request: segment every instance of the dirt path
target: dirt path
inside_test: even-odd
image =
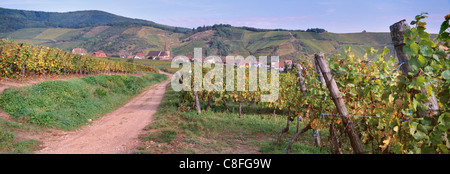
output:
[[[52,133],[51,136],[46,136],[39,140],[44,142],[44,149],[34,152],[38,154],[119,154],[130,153],[133,148],[137,145],[139,141],[138,136],[145,127],[151,123],[153,114],[156,112],[165,92],[167,83],[170,83],[171,74],[161,72],[169,76],[168,80],[152,86],[134,99],[122,107],[112,112],[107,114],[101,118],[92,122],[91,124],[75,131],[57,131]]]

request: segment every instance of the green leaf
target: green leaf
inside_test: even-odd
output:
[[[414,135],[415,131],[416,133],[417,125],[420,124],[416,122],[412,122],[411,125],[410,130],[410,134],[413,135]]]
[[[417,59],[418,65],[419,63],[420,68],[426,66],[427,64],[427,60],[421,55],[419,55]]]
[[[418,54],[419,50],[419,45],[414,42],[410,45],[411,50],[416,54]]]
[[[418,110],[421,111],[426,111],[430,108],[428,106],[420,102],[421,103],[418,103],[417,107],[418,105]]]
[[[405,45],[403,48],[403,53],[405,54],[412,55],[416,55],[416,52],[415,54],[413,50],[412,52],[412,50],[409,46]]]
[[[421,131],[417,131],[413,134],[412,135],[415,139],[419,141],[422,140],[426,138],[426,134],[423,132]]]
[[[448,29],[450,25],[449,26],[449,21],[445,20],[447,21],[444,21],[441,25],[441,26],[438,36],[437,35],[436,40],[439,39],[440,39],[444,38],[443,33],[444,35],[444,32]]]
[[[419,32],[419,37],[422,39],[430,39],[430,34],[426,32],[422,31],[423,32]]]
[[[336,68],[338,65],[334,63],[330,63],[329,66],[331,70],[335,70],[338,68]]]
[[[434,69],[432,69],[434,68],[430,66],[426,66],[424,69],[424,71],[427,75],[431,75],[432,74]]]
[[[439,59],[439,55],[435,54],[434,53],[432,57],[437,61],[441,60]]]
[[[446,113],[442,114],[438,119],[438,124],[439,124],[438,128],[443,131],[445,131],[449,129],[450,129],[450,114]]]
[[[431,47],[427,46],[421,46],[420,49],[421,56],[422,55],[426,57],[432,57],[433,53],[433,49]]]
[[[435,47],[436,46],[435,43],[429,40],[421,40],[419,43],[419,45],[424,46]]]
[[[420,68],[420,64],[418,62],[418,58],[414,56],[410,56],[410,59],[408,63],[413,69],[414,70],[416,70]]]
[[[423,102],[428,102],[428,98],[425,94],[421,93],[419,93],[415,95],[415,98],[418,100],[416,101]]]
[[[428,110],[428,106],[427,106],[420,101],[421,100],[413,99],[413,109],[417,111],[424,111]]]
[[[384,47],[383,55],[387,55],[390,51],[387,47]]]
[[[432,120],[431,119],[433,118],[429,117],[425,117],[423,118],[425,119],[420,122],[424,125],[431,125],[432,124]]]
[[[424,125],[420,124],[417,126],[417,130],[421,132],[427,132],[428,131],[425,127]],[[423,123],[425,119],[421,121],[423,122],[421,123]]]
[[[449,144],[447,140],[447,146],[446,146],[443,144],[439,144],[437,145],[444,155],[445,154],[449,154],[449,150],[447,149],[450,149],[448,146],[448,145]]]
[[[442,77],[446,80],[450,80],[450,69],[447,70],[442,73]]]
[[[417,111],[417,107],[418,103],[416,99],[413,99],[412,106],[414,111]],[[413,134],[412,132],[411,134]]]
[[[418,83],[425,83],[427,80],[421,75],[420,75],[416,78],[417,82]]]

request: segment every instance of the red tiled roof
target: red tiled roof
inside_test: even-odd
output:
[[[140,56],[138,57],[144,57],[144,54],[142,53],[137,53],[136,56],[136,57]]]
[[[106,57],[106,53],[100,50],[98,51],[93,53],[93,56],[98,57]]]

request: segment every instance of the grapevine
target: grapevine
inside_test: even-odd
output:
[[[69,53],[63,50],[56,48],[51,48],[43,46],[38,47],[30,45],[26,43],[20,43],[1,38],[0,43],[0,78],[9,79],[18,79],[30,74],[37,75],[42,75],[45,77],[51,74],[65,74],[69,73],[76,74],[90,74],[102,72],[111,72],[133,73],[137,71],[156,72],[157,70],[153,67],[143,65],[134,63],[114,61],[86,55],[83,56]]]
[[[339,114],[327,88],[319,79],[315,63],[311,61],[297,61],[303,68],[280,74],[279,93],[278,99],[274,102],[263,102],[259,100],[261,94],[267,94],[260,87],[255,91],[207,91],[203,90],[197,92],[201,100],[208,101],[208,107],[212,104],[218,105],[222,103],[233,102],[246,102],[257,103],[263,108],[268,108],[292,112],[296,116],[301,115],[305,126],[299,133],[312,129],[322,129],[329,128],[330,132],[329,144],[334,147],[329,152],[336,153],[350,153],[354,149],[346,148],[350,143],[344,135],[348,128],[343,123],[343,116],[351,120],[362,143],[365,147],[365,153],[419,153],[448,154],[450,149],[448,134],[450,130],[450,70],[449,51],[443,49],[449,47],[450,36],[448,31],[450,15],[446,16],[438,35],[433,41],[425,30],[426,23],[421,20],[426,19],[426,13],[417,16],[411,24],[416,26],[404,32],[404,52],[410,56],[409,62],[402,62],[391,56],[388,56],[391,51],[385,47],[381,51],[370,47],[363,57],[355,57],[348,45],[345,49],[344,54],[337,54],[328,58],[328,64],[332,74],[349,114],[344,116]],[[195,97],[191,91],[184,91],[182,99],[185,104],[194,103]],[[439,106],[439,110],[431,110],[427,104],[432,96],[435,96]],[[306,90],[304,94],[300,87],[298,73],[302,74]],[[411,66],[412,70],[404,75],[401,70],[406,66]],[[247,88],[249,84],[248,72],[247,68],[244,83]],[[203,68],[203,76],[212,69]],[[270,81],[270,73],[268,73],[268,81]],[[421,90],[426,92],[420,94]]]

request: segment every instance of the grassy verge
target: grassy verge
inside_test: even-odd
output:
[[[72,79],[65,81],[47,81],[28,86],[6,89],[0,97],[0,105],[5,111],[11,115],[13,119],[42,126],[54,127],[65,130],[70,130],[84,124],[88,123],[90,119],[95,119],[100,116],[113,110],[129,101],[133,97],[140,93],[144,88],[162,81],[166,79],[166,75],[150,73],[139,77],[128,75],[110,75],[90,76],[82,78]]]
[[[7,121],[0,118],[0,153],[31,153],[39,148],[39,142],[32,139],[25,139],[15,135],[19,132],[37,132],[41,131],[42,127],[55,127],[60,129],[69,130],[88,123],[90,119],[95,119],[123,105],[147,87],[165,80],[168,76],[161,74],[149,73],[139,77],[127,75],[114,75],[108,76],[104,75],[96,76],[92,76],[64,81],[48,81],[28,86],[7,89],[0,95],[0,106],[11,115],[13,120]]]
[[[35,140],[30,139],[24,140],[18,138],[10,131],[18,129],[23,130],[29,130],[33,129],[26,125],[15,123],[17,122],[11,122],[5,121],[0,119],[0,153],[22,154],[32,153],[35,150],[39,149],[39,143]]]
[[[194,110],[184,111],[178,110],[179,98],[179,93],[173,91],[169,84],[166,93],[158,111],[154,116],[154,121],[146,128],[146,133],[141,136],[142,143],[135,153],[180,153],[184,154],[215,153],[227,154],[228,153],[250,154],[261,153],[269,153],[282,154],[296,131],[296,126],[295,121],[291,123],[290,131],[282,136],[282,143],[276,145],[274,142],[275,138],[286,123],[285,116],[275,116],[271,118],[271,114],[263,114],[255,112],[247,113],[243,114],[240,119],[238,113],[226,111],[217,106],[211,110],[204,111],[199,115]],[[292,153],[300,153],[304,154],[319,153],[328,153],[328,149],[324,148],[321,149],[312,147],[313,138],[311,130],[301,135],[296,143],[292,146]],[[326,142],[328,135],[327,129],[321,131],[322,142]],[[230,104],[229,107],[237,107]],[[300,123],[300,129],[304,126]]]

